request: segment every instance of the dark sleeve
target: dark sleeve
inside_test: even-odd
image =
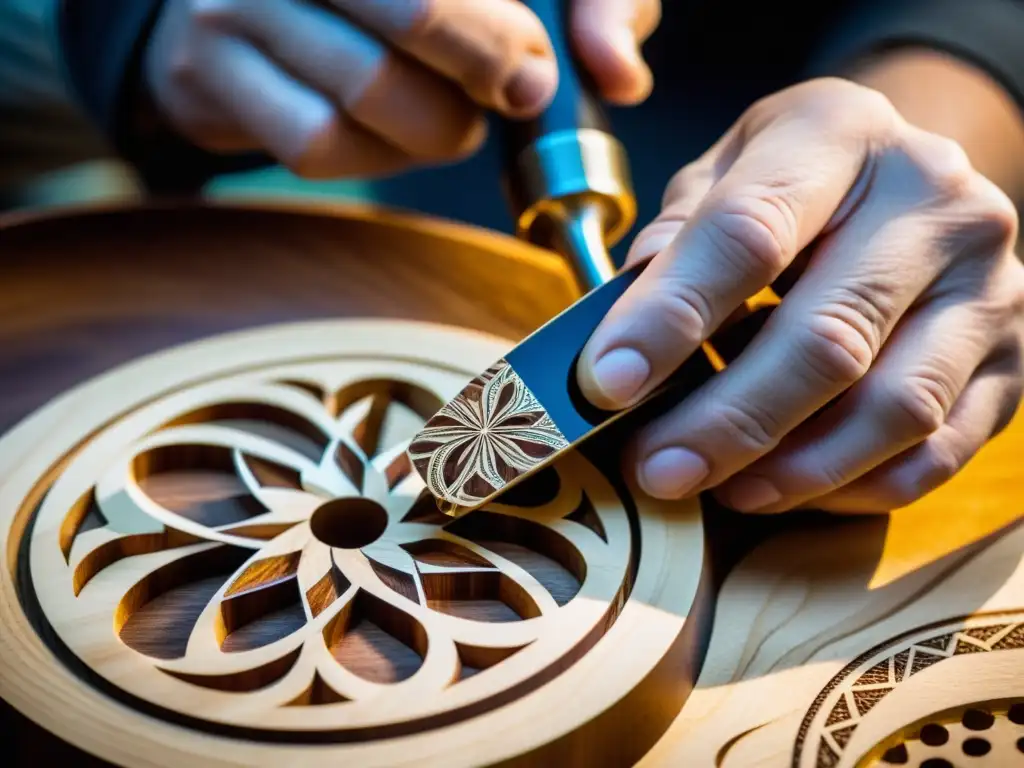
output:
[[[1000,83],[1024,110],[1024,0],[862,0],[851,4],[830,33],[821,40],[812,62],[811,75],[838,74],[852,62],[863,56],[893,48],[920,45],[952,54],[979,67]]]
[[[225,156],[205,152],[176,135],[161,118],[151,99],[142,74],[142,63],[145,47],[165,0],[58,0],[57,33],[65,76],[82,109],[102,131],[118,154],[134,166],[153,192],[174,194],[194,192],[212,177],[221,173],[250,169],[269,164],[267,157],[252,154]]]

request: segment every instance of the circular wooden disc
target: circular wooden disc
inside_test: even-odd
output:
[[[629,765],[651,747],[683,705],[707,628],[704,541],[697,504],[658,504],[575,453],[501,504],[454,522],[438,515],[404,458],[404,444],[435,409],[512,344],[498,336],[454,328],[459,320],[510,336],[562,299],[525,299],[542,286],[563,299],[572,296],[560,265],[536,252],[463,230],[394,229],[365,217],[342,223],[301,213],[172,211],[92,214],[70,221],[39,222],[0,232],[0,247],[89,234],[100,297],[90,297],[80,260],[52,255],[81,279],[57,282],[69,301],[27,313],[22,356],[33,346],[69,360],[73,346],[59,335],[83,320],[95,342],[106,320],[108,348],[72,367],[77,387],[58,397],[44,362],[35,366],[48,402],[0,440],[0,527],[5,537],[0,573],[0,692],[12,705],[53,734],[107,760],[124,765],[482,765]],[[457,264],[485,275],[473,257],[515,263],[479,304],[459,305],[475,288],[445,288],[441,278]],[[302,280],[289,271],[331,240],[302,238],[319,227],[335,233],[337,249]],[[97,241],[115,242],[124,260],[129,240],[146,266],[117,274]],[[380,315],[389,311],[404,318],[272,322],[324,314]],[[163,338],[200,340],[121,364],[159,346],[154,328],[171,329]],[[45,263],[21,262],[20,284],[41,287]],[[113,360],[119,365],[81,385],[81,372]],[[385,249],[356,256],[359,234]],[[247,274],[246,260],[283,276]],[[221,292],[207,294],[202,277],[212,274]],[[264,327],[212,336],[229,325]],[[441,309],[424,300],[419,289],[436,292]],[[151,262],[146,231],[164,260]],[[443,269],[424,260],[430,249]]]

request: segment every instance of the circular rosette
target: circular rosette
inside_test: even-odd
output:
[[[1021,694],[1019,670],[1024,670],[1024,613],[1012,612],[976,616],[915,630],[876,646],[851,662],[827,684],[802,720],[792,762],[793,768],[823,768],[896,764],[925,765],[928,760],[956,759],[935,765],[959,765],[974,749],[983,750],[982,736],[969,731],[991,729],[998,713],[1007,721],[992,732],[1008,751],[1012,718],[1007,717],[1010,699]],[[997,698],[981,709],[972,702],[980,691]],[[950,734],[955,731],[963,736],[953,745]],[[976,739],[959,751],[967,738]]]
[[[324,362],[245,373],[199,384],[143,406],[97,433],[66,465],[40,506],[32,544],[31,573],[42,612],[68,649],[118,689],[195,723],[250,730],[333,733],[345,741],[415,732],[500,707],[510,689],[526,694],[554,677],[588,651],[614,621],[628,593],[633,551],[628,512],[607,479],[575,453],[490,507],[456,521],[439,513],[405,453],[409,441],[462,379],[451,372],[395,363],[387,376],[369,378],[363,364]]]

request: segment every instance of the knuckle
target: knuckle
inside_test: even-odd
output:
[[[977,175],[966,152],[958,142],[949,138],[935,134],[919,131],[906,140],[904,151],[931,187],[942,197],[948,199],[960,199],[970,197],[975,187],[975,179]]]
[[[830,463],[825,463],[820,466],[817,473],[819,477],[818,483],[814,487],[819,489],[819,496],[829,491],[843,488],[855,480],[855,476],[848,468]]]
[[[970,220],[969,233],[974,241],[984,247],[990,247],[995,254],[1001,255],[1015,244],[1019,230],[1019,213],[1011,199],[995,185],[985,180],[976,198],[976,208]]]
[[[898,113],[891,101],[882,93],[872,88],[846,79],[834,77],[821,77],[793,86],[779,94],[795,103],[795,114],[830,135],[849,136],[857,138],[886,136],[894,132],[899,122]],[[769,106],[766,101],[762,109]]]
[[[711,174],[709,169],[703,164],[698,161],[685,166],[675,173],[666,186],[661,201],[661,208],[665,209],[674,205],[678,199],[686,197],[688,192],[703,181],[707,180]]]
[[[804,367],[831,390],[847,388],[866,374],[874,359],[879,343],[870,323],[857,313],[837,307],[832,309],[823,309],[814,314],[802,325],[797,337],[796,346]]]
[[[888,394],[888,410],[889,418],[902,427],[903,434],[913,439],[924,439],[934,433],[944,424],[953,400],[952,388],[937,375],[917,375],[906,379]]]
[[[891,507],[896,508],[908,506],[950,480],[960,471],[962,465],[955,451],[938,441],[930,441],[923,446],[917,461],[908,463],[904,471],[895,473],[888,478],[884,495],[890,502]]]
[[[499,93],[504,89],[527,53],[528,40],[515,25],[489,22],[487,30],[480,30],[478,21],[464,23],[462,15],[453,11],[439,0],[416,0],[416,12],[404,14],[412,18],[401,37],[411,50],[441,52],[453,70],[448,74],[477,100],[486,103],[496,103],[500,101]]]
[[[787,267],[790,256],[796,251],[796,218],[790,206],[777,195],[767,195],[763,197],[748,197],[733,201],[726,207],[714,212],[705,219],[704,229],[715,250],[741,272],[749,273],[767,283],[772,281]]]
[[[738,446],[750,454],[759,455],[766,453],[775,447],[780,440],[781,426],[772,415],[752,402],[741,404],[719,403],[716,407],[713,419],[713,426],[731,446]]]
[[[672,335],[688,348],[695,347],[702,343],[712,327],[713,321],[713,309],[710,303],[697,287],[681,281],[667,278],[660,281],[647,298],[651,311],[650,317],[655,317],[666,326]]]

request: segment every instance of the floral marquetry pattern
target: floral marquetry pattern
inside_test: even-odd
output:
[[[876,647],[852,662],[831,680],[816,698],[800,726],[792,761],[793,767],[834,768],[843,760],[845,750],[859,725],[882,700],[919,673],[956,656],[1004,651],[1024,651],[1024,613],[974,619],[928,630],[918,631]]]
[[[461,721],[503,705],[511,688],[522,696],[565,672],[610,629],[629,594],[634,552],[629,511],[606,478],[574,453],[497,503],[457,521],[440,514],[407,454],[410,439],[467,378],[463,372],[406,360],[354,358],[271,365],[206,380],[144,404],[108,424],[70,457],[40,505],[31,541],[31,577],[40,610],[67,649],[115,688],[202,728],[331,733],[344,742],[399,736]],[[462,439],[463,463],[487,474],[521,466],[533,454],[528,442],[554,450],[558,433],[539,417],[530,395],[498,371],[482,388],[480,405],[458,411],[468,433],[476,425],[489,429],[489,441]]]
[[[475,379],[434,417],[430,419],[410,447],[409,453],[415,467],[435,495],[454,505],[473,506],[519,478],[533,471],[552,454],[568,446],[568,441],[534,395],[507,361],[500,360]]]

